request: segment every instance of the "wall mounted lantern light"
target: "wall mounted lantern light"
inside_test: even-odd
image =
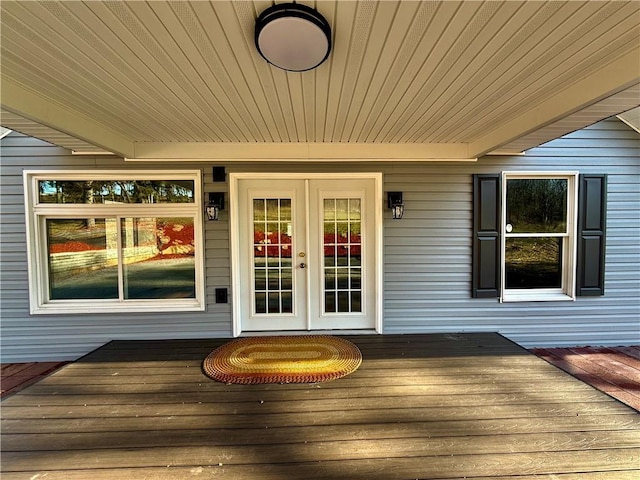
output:
[[[325,18],[316,10],[303,4],[289,3],[284,3],[271,6],[262,12],[256,20],[255,31],[255,43],[258,51],[265,60],[276,67],[289,71],[299,72],[313,69],[323,63],[331,51],[331,27]]]
[[[219,218],[219,211],[224,209],[224,192],[209,192],[209,201],[205,208],[206,215],[208,220],[217,221]]]
[[[402,219],[404,211],[403,196],[402,192],[388,192],[388,206],[392,211],[393,219]]]

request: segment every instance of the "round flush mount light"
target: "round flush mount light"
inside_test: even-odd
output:
[[[266,61],[279,68],[290,71],[299,72],[312,69],[320,65],[329,55],[331,48],[331,29],[329,23],[319,12],[308,6],[294,3],[286,3],[272,6],[263,11],[256,21],[255,34],[255,43],[259,52]]]

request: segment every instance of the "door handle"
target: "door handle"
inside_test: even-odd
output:
[[[301,263],[300,262],[299,267],[302,269],[306,268],[306,264],[305,263]]]

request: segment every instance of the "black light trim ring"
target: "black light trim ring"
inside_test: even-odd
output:
[[[331,27],[327,20],[316,10],[303,4],[288,3],[271,6],[262,12],[256,20],[254,41],[257,49],[261,56],[269,63],[284,70],[301,72],[310,70],[317,67],[325,61],[329,55],[332,48],[331,33]],[[322,59],[314,65],[304,69],[290,69],[272,62],[261,50],[259,41],[262,30],[270,23],[276,19],[290,17],[299,18],[309,22],[320,28],[326,37],[327,43],[327,49],[326,53]]]

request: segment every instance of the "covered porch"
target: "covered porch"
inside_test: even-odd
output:
[[[211,380],[201,372],[201,362],[208,353],[226,340],[122,341],[110,343],[2,402],[2,475],[4,479],[174,479],[199,478],[252,479],[294,479],[516,478],[635,479],[640,471],[640,419],[636,411],[568,375],[496,333],[461,334],[350,336],[363,353],[363,363],[354,374],[329,383],[276,385],[225,385]]]

